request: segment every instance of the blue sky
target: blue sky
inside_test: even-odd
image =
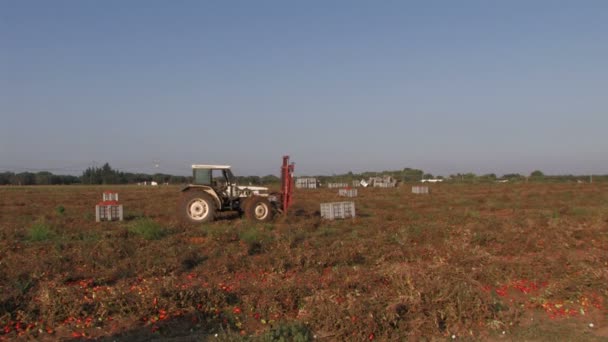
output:
[[[191,163],[224,163],[233,165],[238,174],[277,174],[282,154],[291,154],[298,174],[326,174],[411,167],[442,175],[460,172],[491,173],[529,173],[537,168],[547,173],[608,173],[608,42],[608,1],[137,1],[24,1],[0,1],[0,170],[49,169],[57,173],[80,173],[85,167],[106,162],[123,171],[160,172],[188,174]]]

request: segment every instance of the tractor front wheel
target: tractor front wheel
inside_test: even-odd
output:
[[[268,222],[272,220],[273,216],[273,210],[271,205],[269,201],[264,197],[258,196],[254,196],[247,199],[244,210],[246,218],[250,220],[261,222]]]
[[[205,223],[214,220],[216,209],[213,199],[206,193],[199,191],[190,191],[182,194],[180,205],[181,216],[184,221],[192,223]]]

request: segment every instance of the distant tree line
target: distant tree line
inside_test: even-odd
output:
[[[352,181],[366,179],[373,177],[390,176],[397,180],[403,182],[415,182],[420,181],[423,177],[428,176],[427,178],[432,178],[432,175],[426,174],[420,169],[405,168],[401,170],[374,172],[370,171],[366,172],[358,173],[349,172],[344,174],[335,174],[330,176],[326,175],[317,175],[313,177],[317,178],[322,183],[334,182],[339,183],[351,183]]]
[[[324,175],[313,176],[322,183],[335,182],[342,182],[349,183],[354,180],[367,179],[371,177],[382,176],[390,176],[401,182],[419,182],[423,179],[442,179],[446,182],[455,183],[492,183],[500,181],[517,182],[585,182],[593,181],[594,182],[601,182],[608,181],[608,175],[545,175],[541,170],[535,170],[528,176],[516,173],[511,173],[505,174],[500,177],[493,173],[480,175],[471,172],[452,174],[447,177],[426,173],[422,170],[409,168],[405,168],[401,170],[376,172],[370,172],[356,173],[350,172],[343,174],[335,174],[330,176]]]
[[[80,184],[96,185],[115,184],[136,184],[145,182],[149,183],[153,181],[159,184],[186,184],[192,182],[192,177],[188,176],[178,176],[160,173],[151,174],[123,172],[112,168],[108,162],[99,167],[89,167],[83,172],[81,176],[63,175],[55,175],[47,171],[43,171],[34,173],[30,172],[23,172],[19,173],[7,172],[0,173],[0,185],[57,185]],[[266,176],[244,176],[236,177],[239,184],[254,185],[275,184],[280,183],[280,178],[274,175],[268,175]]]
[[[608,175],[545,175],[541,170],[535,170],[529,175],[525,175],[514,173],[505,174],[501,177],[498,177],[493,173],[481,175],[477,175],[472,173],[450,175],[448,179],[450,182],[469,183],[482,183],[502,181],[515,182],[526,182],[549,183],[560,183],[575,182],[579,183],[584,182],[604,182],[608,181]]]
[[[34,173],[30,172],[23,172],[19,173],[7,172],[0,173],[0,185],[57,185],[80,184],[95,184],[99,185],[106,184],[134,184],[154,181],[160,184],[168,183],[171,184],[185,184],[191,182],[191,177],[170,175],[160,173],[152,174],[121,172],[112,168],[107,162],[101,167],[91,167],[85,170],[81,176],[63,175],[55,175],[47,171],[43,171]]]
[[[247,185],[261,185],[276,184],[281,182],[280,178],[274,175],[268,175],[263,177],[255,176],[236,176],[236,177],[238,184]]]
[[[101,167],[91,167],[86,169],[80,177],[80,182],[83,184],[95,184],[99,185],[104,184],[134,184],[153,181],[162,184],[168,183],[171,184],[184,184],[191,181],[191,177],[170,175],[161,173],[150,174],[122,172],[111,168],[110,164],[106,163]]]
[[[46,171],[34,173],[28,172],[23,172],[19,173],[7,172],[0,173],[0,185],[55,185],[76,184],[80,183],[80,178],[76,176],[66,175],[55,175]]]
[[[63,175],[55,175],[47,171],[43,171],[34,173],[30,172],[23,172],[19,173],[9,172],[4,172],[0,173],[0,185],[57,185],[80,184],[96,185],[113,184],[136,184],[145,182],[149,183],[153,181],[159,184],[186,184],[192,182],[192,177],[188,176],[178,176],[160,173],[151,174],[123,172],[112,168],[107,162],[102,167],[89,167],[83,172],[81,176]],[[239,184],[254,185],[275,184],[280,183],[280,178],[274,175],[268,175],[266,176],[244,176],[236,177]]]
[[[107,162],[103,166],[87,168],[81,176],[63,175],[55,175],[48,171],[15,173],[11,172],[0,172],[0,185],[57,185],[80,184],[134,184],[153,181],[162,184],[186,184],[192,182],[192,177],[186,176],[178,176],[160,173],[150,174],[123,172],[114,169]],[[494,173],[479,175],[472,173],[461,173],[453,174],[448,177],[436,176],[418,169],[404,168],[404,169],[391,171],[336,174],[330,176],[324,175],[315,176],[321,183],[336,182],[343,182],[350,183],[354,180],[366,179],[379,176],[390,176],[401,182],[418,182],[423,179],[443,179],[447,182],[456,183],[489,183],[504,180],[511,182],[588,182],[592,180],[596,182],[608,182],[608,175],[545,175],[541,170],[536,170],[527,176],[515,173],[504,174],[501,178]],[[238,183],[245,185],[267,185],[280,183],[280,178],[274,175],[265,176],[236,176]]]

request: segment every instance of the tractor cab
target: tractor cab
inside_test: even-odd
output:
[[[227,165],[192,164],[193,174],[193,183],[188,187],[197,187],[210,189],[219,202],[218,208],[227,207],[233,209],[241,206],[242,199],[255,195],[268,197],[268,188],[259,186],[239,186],[236,178],[232,173],[231,166]]]
[[[231,199],[238,198],[238,194],[236,192],[237,187],[236,180],[231,171],[229,165],[206,165],[197,164],[192,165],[193,173],[193,184],[211,187],[217,193],[219,197],[226,199]]]

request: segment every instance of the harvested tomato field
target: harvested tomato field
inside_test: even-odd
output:
[[[180,223],[177,211],[179,187],[98,187],[90,186],[0,187],[0,340],[30,339],[43,340],[71,339],[144,340],[156,339],[271,340],[412,340],[466,339],[471,340],[599,340],[608,338],[608,185],[604,184],[433,184],[429,195],[414,195],[408,183],[393,189],[359,188],[355,219],[328,221],[319,218],[319,203],[345,200],[333,189],[297,190],[291,213],[266,224],[256,224],[227,214],[214,222],[198,226]],[[105,190],[116,190],[124,207],[125,221],[95,223],[94,207]]]

